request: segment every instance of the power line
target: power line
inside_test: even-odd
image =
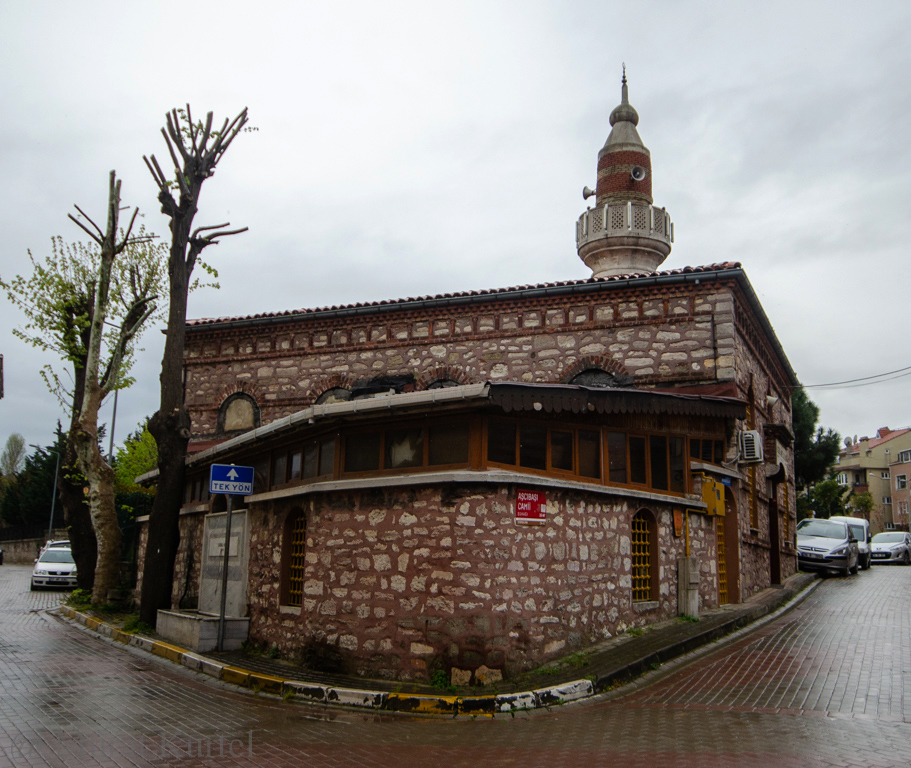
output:
[[[892,380],[883,378],[885,377],[900,378],[904,376],[911,375],[911,366],[872,376],[849,380],[822,384],[806,385],[800,385],[800,388],[808,389],[812,388],[839,387],[845,385],[865,386],[870,384],[881,383],[879,380],[885,381]],[[866,384],[858,383],[860,382],[866,382]]]

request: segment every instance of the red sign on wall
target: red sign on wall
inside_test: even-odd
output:
[[[546,494],[542,491],[536,491],[521,489],[517,489],[516,506],[515,518],[517,523],[528,524],[543,524],[546,516]]]

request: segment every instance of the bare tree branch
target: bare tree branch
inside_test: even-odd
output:
[[[98,236],[102,238],[104,237],[104,233],[101,229],[78,205],[74,204],[74,206],[79,213],[94,227],[97,232]]]
[[[68,218],[69,218],[81,228],[96,242],[100,244],[101,242],[97,235],[85,226],[79,219],[75,217],[71,214],[68,214]]]
[[[151,160],[146,156],[144,154],[143,159],[155,181],[156,185],[161,189],[167,185],[167,180],[163,175],[153,154]]]
[[[203,130],[203,134],[198,149],[198,155],[204,155],[206,150],[206,146],[211,133],[211,129],[213,118],[213,114],[210,110],[207,114],[206,122]]]

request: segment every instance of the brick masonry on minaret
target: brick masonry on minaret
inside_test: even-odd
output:
[[[609,202],[632,200],[653,203],[650,157],[646,152],[623,150],[622,151],[602,151],[599,155],[597,171],[597,201],[599,205]],[[645,178],[638,182],[632,178],[632,169],[637,166],[644,168],[646,172]]]

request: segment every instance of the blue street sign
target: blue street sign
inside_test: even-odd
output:
[[[212,464],[210,475],[210,493],[217,494],[240,495],[244,496],[253,494],[254,467]]]

